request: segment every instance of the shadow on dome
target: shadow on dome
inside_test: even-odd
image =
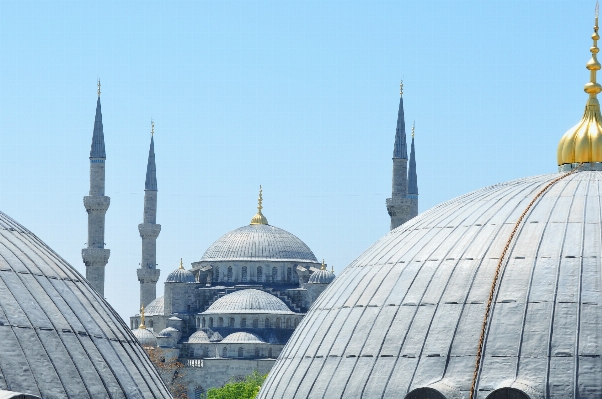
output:
[[[485,399],[531,399],[529,395],[526,394],[520,390],[513,388],[502,388],[494,391],[489,394]]]
[[[414,390],[407,395],[404,399],[448,399],[438,391],[432,388],[428,388],[419,388]]]

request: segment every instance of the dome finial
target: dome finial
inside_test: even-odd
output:
[[[140,312],[140,318],[141,322],[138,328],[141,329],[145,329],[146,327],[144,323],[145,319],[145,310],[144,305],[141,305]]]
[[[321,270],[326,270],[326,267],[324,259],[323,259],[321,267]]]
[[[584,113],[580,122],[564,134],[559,143],[557,153],[557,161],[562,170],[569,170],[573,168],[573,164],[584,163],[597,163],[602,162],[602,116],[600,112],[600,105],[596,95],[602,91],[602,87],[596,80],[597,71],[601,69],[602,65],[597,61],[597,54],[599,50],[597,42],[600,38],[598,31],[598,18],[599,6],[597,1],[595,11],[595,19],[594,32],[591,37],[593,41],[593,46],[589,49],[592,55],[591,59],[587,62],[586,67],[590,72],[590,81],[584,85],[584,91],[589,94]]]
[[[182,257],[180,260],[180,264],[179,268],[180,270],[184,270]]]
[[[257,206],[258,211],[256,215],[253,217],[250,224],[253,225],[263,224],[264,225],[268,225],[268,223],[267,219],[262,213],[263,206],[262,205],[263,198],[262,197],[262,186],[260,185],[259,195],[258,200],[258,208]]]

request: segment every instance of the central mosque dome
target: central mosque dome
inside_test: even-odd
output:
[[[589,96],[583,123],[563,136],[559,146],[560,173],[529,177],[480,189],[437,206],[417,216],[377,241],[342,272],[316,301],[283,350],[259,393],[258,398],[306,398],[487,399],[602,398],[602,165],[602,144],[596,133],[601,131],[597,93],[601,91],[596,81],[598,25],[596,16],[592,61],[587,64],[592,76],[585,89]]]
[[[203,314],[220,314],[243,313],[258,313],[265,314],[269,313],[288,314],[294,314],[283,301],[275,296],[263,291],[254,289],[247,289],[236,291],[224,296],[213,303]]]

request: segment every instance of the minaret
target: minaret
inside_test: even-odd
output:
[[[409,219],[410,219],[418,215],[418,190],[417,177],[416,166],[415,147],[414,143],[415,127],[415,122],[412,127],[412,135],[410,157],[409,163],[408,178],[408,193],[407,197],[410,201],[410,206]]]
[[[140,301],[143,306],[146,306],[156,298],[156,284],[160,275],[160,270],[156,268],[156,240],[161,230],[161,225],[156,223],[157,205],[157,186],[156,169],[154,147],[154,122],[151,121],[151,139],[146,173],[144,203],[143,223],[138,225],[138,229],[142,240],[142,256],[140,265],[140,269],[137,269],[137,274],[140,285]]]
[[[83,198],[85,208],[88,214],[88,235],[87,248],[82,249],[82,255],[83,261],[86,266],[86,278],[101,296],[104,296],[105,267],[110,255],[110,250],[104,248],[105,216],[110,204],[110,197],[105,196],[105,162],[106,158],[100,98],[100,79],[98,85],[98,95],[95,120],[90,155],[90,188],[89,195]]]
[[[390,228],[392,230],[410,219],[410,204],[407,198],[408,189],[407,168],[408,161],[403,102],[403,81],[400,84],[400,98],[393,156],[392,191],[392,197],[386,200],[387,210],[391,218],[391,223]]]

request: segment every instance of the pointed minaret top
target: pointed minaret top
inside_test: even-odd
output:
[[[155,160],[154,143],[154,123],[155,122],[151,121],[151,139],[149,151],[145,184],[145,190],[152,191],[158,191],[157,187],[156,168]]]
[[[268,223],[267,219],[262,213],[262,188],[260,184],[260,188],[258,200],[258,208],[257,206],[258,211],[256,215],[253,217],[250,224],[253,225],[260,225],[258,224],[268,225]]]
[[[403,80],[400,84],[400,100],[399,104],[397,124],[395,140],[393,158],[398,158],[407,159],[407,148],[405,128],[405,123],[403,103]]]
[[[100,81],[98,81],[98,95],[96,111],[92,141],[90,154],[90,158],[102,159],[106,159],[103,127],[102,120],[101,106],[100,97]]]
[[[416,168],[416,160],[414,142],[415,122],[412,127],[412,133],[411,148],[409,164],[408,175],[408,195],[418,195],[417,175]]]

